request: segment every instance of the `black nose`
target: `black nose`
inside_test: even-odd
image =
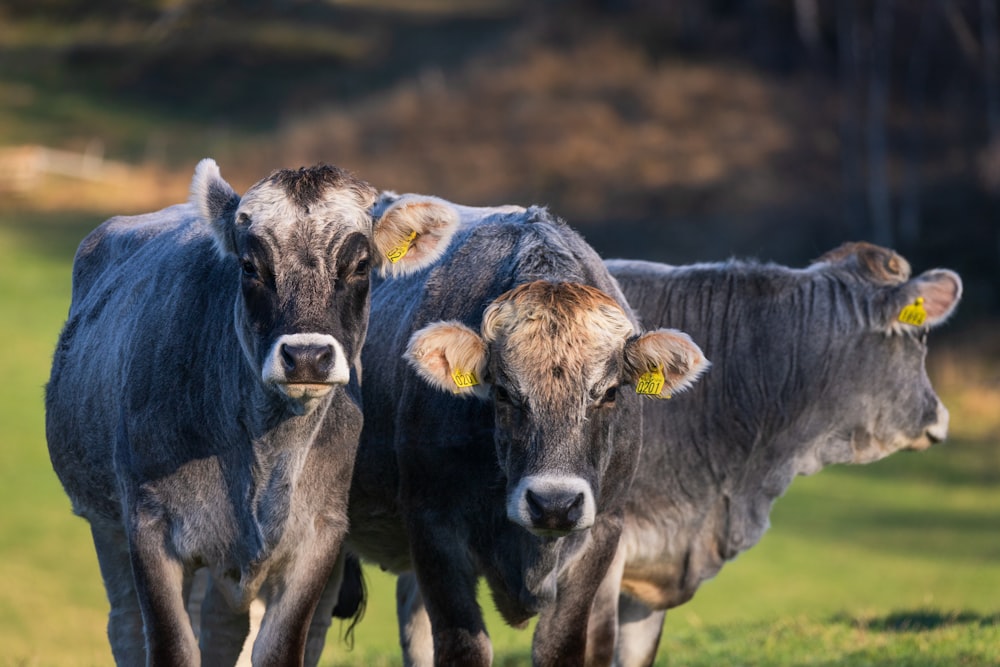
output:
[[[280,355],[284,369],[286,383],[326,383],[334,362],[334,350],[332,345],[295,345],[283,344],[280,349]]]
[[[557,531],[569,531],[573,529],[582,517],[584,502],[584,493],[561,492],[541,493],[528,489],[525,493],[527,507],[534,528]]]

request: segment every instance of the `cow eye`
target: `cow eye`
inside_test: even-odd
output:
[[[616,399],[617,395],[618,388],[614,386],[607,389],[601,399],[601,404],[604,405],[609,406],[614,404]]]
[[[241,262],[241,269],[244,275],[250,278],[253,278],[257,277],[258,273],[256,266],[251,261],[247,259],[243,259]]]
[[[354,275],[359,276],[363,276],[368,275],[370,267],[370,262],[368,258],[364,258],[357,263],[354,270]]]
[[[494,385],[494,394],[495,398],[498,403],[511,404],[511,397],[508,391],[503,387],[498,385]]]

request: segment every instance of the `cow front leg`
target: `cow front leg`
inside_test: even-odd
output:
[[[428,516],[412,515],[406,518],[410,536],[420,536],[411,540],[411,552],[417,584],[422,595],[432,630],[434,664],[441,667],[460,665],[467,667],[489,667],[492,662],[492,648],[476,596],[477,574],[464,544],[468,542],[446,526],[453,525],[447,520],[441,521],[441,514],[435,512]]]
[[[589,544],[582,546],[583,550],[567,568],[560,573],[556,600],[542,609],[533,639],[532,654],[533,664],[537,667],[585,664],[587,653],[587,638],[590,614],[595,597],[616,554],[619,537],[621,533],[621,518],[612,516],[599,517],[591,529]]]
[[[608,667],[613,664],[618,637],[618,610],[619,598],[626,557],[623,545],[619,542],[615,557],[608,569],[595,595],[588,624],[586,659],[586,667]]]
[[[91,524],[91,529],[102,577],[110,606],[107,630],[113,656],[117,665],[144,665],[146,661],[143,622],[131,566],[127,537],[121,525]]]
[[[615,663],[616,667],[649,667],[653,665],[661,637],[666,610],[654,610],[630,596],[622,594],[618,602],[619,632]]]
[[[409,571],[398,576],[396,584],[397,616],[404,667],[431,667],[434,663],[433,640],[430,619],[414,574]]]
[[[316,667],[321,657],[334,614],[334,610],[338,603],[344,578],[346,551],[342,550],[335,564],[334,569],[321,595],[313,614],[308,633],[304,663],[305,667]]]
[[[234,611],[211,575],[206,573],[204,595],[200,611],[201,624],[199,641],[202,665],[225,667],[237,664],[250,627],[249,613],[245,611]]]
[[[167,551],[167,529],[161,517],[155,514],[137,511],[133,514],[128,535],[130,561],[143,622],[147,650],[146,665],[198,666],[200,661],[196,639],[184,604],[183,587],[184,574],[182,563]]]
[[[320,600],[328,586],[339,588],[339,580],[331,584],[346,528],[343,523],[328,518],[318,521],[317,537],[310,543],[301,544],[296,551],[294,557],[274,579],[268,582],[265,604],[266,608],[252,652],[252,662],[255,667],[273,667],[303,664],[312,621]]]

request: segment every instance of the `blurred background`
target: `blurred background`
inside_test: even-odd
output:
[[[668,619],[662,664],[726,664],[735,655],[745,664],[803,664],[818,651],[835,664],[999,664],[1000,563],[1000,257],[1000,8],[995,0],[39,0],[0,0],[0,336],[0,504],[0,664],[107,664],[105,603],[85,522],[72,517],[45,451],[41,397],[51,353],[69,302],[70,265],[78,240],[109,215],[144,212],[184,200],[195,162],[210,155],[239,192],[276,168],[327,162],[347,168],[379,188],[428,193],[469,205],[545,204],[579,230],[601,254],[684,263],[751,257],[800,266],[846,240],[868,240],[897,249],[919,271],[941,265],[961,272],[966,292],[956,318],[933,337],[928,368],[952,415],[952,441],[923,455],[904,454],[865,468],[837,468],[798,482],[776,508],[771,533]],[[369,619],[359,625],[355,653],[333,646],[329,660],[397,664],[390,582],[375,571]],[[498,662],[524,663],[528,636],[497,627]]]
[[[13,197],[66,207],[95,202],[62,179],[75,177],[104,184],[117,211],[140,210],[182,198],[195,161],[212,155],[230,180],[245,187],[275,168],[325,161],[347,167],[380,188],[431,193],[468,204],[543,203],[571,221],[604,252],[682,262],[750,255],[801,264],[845,239],[867,239],[898,249],[917,266],[948,265],[963,272],[967,288],[962,316],[995,313],[1000,306],[1000,51],[996,0],[546,0],[102,0],[4,0],[0,37],[3,47],[0,185]]]

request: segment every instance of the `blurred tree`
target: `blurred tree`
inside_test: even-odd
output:
[[[905,83],[905,97],[908,108],[908,125],[903,183],[901,196],[900,217],[900,239],[908,247],[915,245],[919,239],[921,224],[921,170],[925,107],[925,96],[928,56],[937,4],[936,0],[926,0],[921,3],[920,16],[915,45],[910,54]]]
[[[867,132],[868,150],[868,193],[872,230],[871,237],[875,243],[889,247],[894,246],[894,236],[891,223],[891,206],[888,176],[887,115],[891,67],[893,15],[892,0],[875,0],[872,36],[870,42]]]
[[[861,71],[861,44],[859,19],[855,0],[843,0],[837,4],[837,22],[839,81],[841,103],[840,114],[840,148],[842,176],[843,225],[848,238],[864,238],[863,223],[865,219],[861,201],[863,189],[862,158],[862,143],[858,108]]]

